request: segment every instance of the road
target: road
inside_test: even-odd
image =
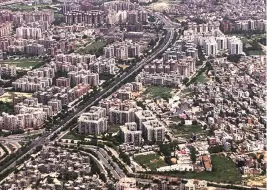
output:
[[[267,46],[264,45],[258,42],[258,43],[261,47],[266,54],[267,52]]]
[[[112,160],[111,156],[109,156],[105,149],[96,146],[90,145],[84,145],[80,144],[80,147],[84,148],[96,153],[99,159],[95,158],[92,154],[82,151],[83,152],[88,154],[97,162],[100,167],[101,171],[105,171],[105,174],[107,174],[106,169],[108,169],[113,177],[117,180],[118,180],[121,178],[126,177],[126,176],[123,170],[119,167],[117,163]],[[71,143],[62,143],[62,142],[58,144],[65,145],[74,145]]]
[[[128,71],[119,76],[109,85],[104,89],[98,93],[94,97],[90,98],[86,105],[81,105],[83,106],[78,107],[76,111],[65,118],[60,124],[58,128],[53,128],[51,132],[45,132],[41,137],[36,140],[32,141],[32,143],[23,151],[18,152],[17,156],[10,160],[6,163],[0,166],[0,174],[2,174],[6,171],[16,166],[16,162],[22,159],[27,155],[31,154],[37,146],[43,145],[49,142],[51,137],[52,137],[59,132],[77,117],[81,115],[84,112],[90,107],[105,97],[109,95],[113,92],[119,87],[128,79],[142,69],[143,66],[154,59],[157,55],[165,51],[171,43],[174,37],[174,29],[172,23],[160,14],[155,15],[165,24],[165,28],[167,29],[167,33],[163,42],[152,54],[145,58],[139,63]]]

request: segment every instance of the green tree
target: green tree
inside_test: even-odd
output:
[[[192,162],[195,163],[196,161],[197,156],[196,158],[196,156],[197,152],[195,148],[196,147],[191,147],[190,150],[190,157]]]
[[[100,172],[99,177],[102,181],[106,183],[107,181],[105,174],[101,173]]]
[[[98,89],[98,87],[97,86],[93,86],[93,92],[96,93],[97,93]]]
[[[84,39],[88,38],[88,36],[84,34],[82,37],[82,39]]]
[[[228,55],[227,58],[228,61],[238,63],[242,56],[243,55],[239,55],[231,54],[232,55]]]
[[[47,177],[47,182],[48,184],[52,184],[54,180],[49,174]]]
[[[167,157],[171,156],[171,153],[175,151],[174,150],[178,148],[177,145],[178,143],[174,141],[175,142],[173,142],[162,144],[159,145],[160,151],[163,155]]]
[[[131,163],[129,156],[125,153],[120,150],[119,152],[119,156],[123,161],[124,162],[128,165],[132,164]]]
[[[223,152],[223,146],[221,145],[214,145],[216,146],[212,146],[209,148],[209,152],[212,153],[218,153]]]
[[[183,79],[183,83],[184,85],[189,82],[189,78],[187,77]]]

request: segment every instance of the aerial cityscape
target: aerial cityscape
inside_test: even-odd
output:
[[[0,190],[177,190],[224,190],[229,189],[252,190],[266,190],[266,127],[267,123],[266,84],[266,33],[267,25],[265,0],[0,0]]]

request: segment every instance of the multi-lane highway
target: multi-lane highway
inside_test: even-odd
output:
[[[12,159],[8,162],[0,166],[0,174],[2,174],[9,169],[10,169],[16,165],[16,161],[23,159],[27,155],[31,154],[36,147],[45,143],[49,142],[50,138],[56,134],[61,131],[61,129],[67,126],[75,118],[85,111],[90,107],[95,104],[103,98],[109,95],[113,92],[119,87],[130,77],[137,73],[146,64],[154,59],[158,55],[165,51],[171,43],[174,37],[174,33],[175,31],[172,23],[163,16],[165,15],[158,14],[154,15],[163,22],[167,31],[167,33],[162,44],[159,45],[149,56],[145,58],[139,63],[128,71],[123,74],[119,76],[109,85],[89,100],[86,105],[81,105],[83,106],[78,107],[76,111],[65,118],[56,129],[55,126],[52,131],[44,133],[41,137],[34,141],[27,147],[22,151],[17,153],[17,156]]]

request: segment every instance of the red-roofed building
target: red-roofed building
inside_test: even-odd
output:
[[[205,155],[203,156],[202,157],[202,161],[207,172],[208,171],[212,171],[212,166],[210,158],[206,155]]]

